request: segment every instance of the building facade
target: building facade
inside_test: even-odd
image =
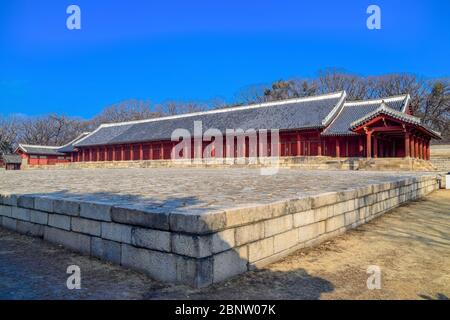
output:
[[[409,95],[405,95],[374,100],[360,101],[348,101],[346,91],[338,93],[245,106],[146,120],[102,125],[91,133],[87,134],[68,145],[54,150],[67,156],[63,161],[84,162],[158,160],[167,160],[181,157],[176,148],[181,139],[189,146],[182,150],[182,157],[187,158],[201,157],[222,158],[255,157],[321,157],[344,158],[413,158],[430,160],[430,139],[440,139],[440,134],[427,127],[419,118],[412,115]],[[183,139],[176,132],[185,132]]]

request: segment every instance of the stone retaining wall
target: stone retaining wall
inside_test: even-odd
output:
[[[377,159],[355,158],[310,157],[284,157],[280,158],[252,158],[230,159],[226,159],[218,158],[214,159],[190,160],[155,160],[133,161],[82,162],[64,163],[54,165],[24,166],[22,167],[29,170],[36,169],[81,169],[108,168],[112,169],[119,168],[215,168],[242,167],[263,167],[278,166],[282,168],[298,168],[308,170],[360,170],[383,171],[435,171],[435,168],[430,161],[408,158],[381,158]]]
[[[394,182],[372,185],[356,189],[282,201],[265,205],[254,205],[212,212],[176,210],[172,212],[147,212],[135,209],[104,204],[52,198],[39,195],[0,195],[0,223],[3,227],[59,244],[72,250],[145,272],[155,279],[167,282],[184,284],[194,287],[204,287],[256,268],[260,268],[306,246],[314,245],[365,223],[403,203],[422,197],[438,188],[437,176],[424,176],[415,178],[403,178]]]

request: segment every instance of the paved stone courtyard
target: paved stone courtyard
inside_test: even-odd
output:
[[[163,169],[155,168],[153,169],[104,169],[58,170],[0,171],[0,193],[13,194],[44,194],[57,197],[96,202],[102,202],[133,206],[137,204],[146,208],[158,208],[162,210],[187,209],[218,209],[238,207],[243,205],[271,203],[276,201],[334,191],[338,191],[397,180],[402,177],[414,177],[421,173],[401,172],[326,171],[307,171],[291,169],[280,169],[276,175],[262,176],[259,169]]]
[[[38,239],[20,235],[0,228],[0,299],[448,299],[450,295],[450,227],[449,223],[450,191],[440,190],[423,199],[398,208],[367,224],[314,248],[300,250],[288,257],[261,270],[249,272],[228,281],[203,289],[194,289],[184,286],[162,284],[142,274],[92,258],[80,255]],[[368,265],[379,265],[382,271],[382,290],[368,290],[366,286],[367,275],[366,270]],[[66,286],[66,267],[74,264],[81,267],[81,290],[68,290]]]

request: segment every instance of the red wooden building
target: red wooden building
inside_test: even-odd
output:
[[[28,166],[49,165],[54,165],[60,163],[67,163],[71,161],[71,157],[70,153],[74,151],[74,143],[88,135],[90,133],[84,133],[64,146],[44,146],[23,144],[19,144],[16,149],[15,153],[21,156],[21,157]]]
[[[213,132],[212,138],[196,145],[192,139],[189,152],[191,157],[203,156],[221,158],[239,157],[241,154],[247,157],[280,155],[282,157],[296,156],[317,157],[323,156],[341,158],[400,158],[409,157],[430,160],[430,139],[440,139],[440,134],[427,127],[419,118],[412,115],[409,95],[405,95],[374,100],[360,101],[348,101],[345,91],[331,94],[252,105],[146,120],[103,125],[72,143],[69,148],[61,148],[56,150],[70,156],[70,161],[77,162],[160,160],[173,159],[174,147],[179,141],[172,141],[172,136],[176,129],[190,133],[191,137],[198,136],[194,125],[201,123],[200,135]],[[255,141],[252,132],[260,133],[274,129],[279,130],[279,139],[275,145],[269,132],[267,145],[258,134]],[[231,136],[235,146],[226,146],[226,140]],[[240,129],[241,134],[226,132]],[[218,139],[222,139],[223,149],[219,147]]]

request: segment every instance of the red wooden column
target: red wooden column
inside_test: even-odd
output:
[[[427,147],[426,149],[427,143],[425,139],[423,139],[422,144],[422,150],[423,160],[427,160]]]
[[[378,140],[376,136],[372,137],[374,138],[373,141],[374,139],[373,144],[373,148],[374,158],[378,158]]]
[[[364,156],[363,138],[363,137],[359,136],[361,137],[358,137],[358,155],[362,157],[363,156]]]
[[[418,150],[418,137],[414,136],[414,157],[417,158],[419,157]]]
[[[296,136],[297,142],[296,140],[297,148],[297,156],[301,156],[302,155],[301,144],[301,137],[299,133],[298,132]]]
[[[105,146],[104,155],[104,161],[108,161],[108,148],[109,147]]]
[[[419,159],[422,159],[422,139],[420,136],[418,139],[418,151]]]
[[[140,148],[139,150],[140,154],[139,156],[139,160],[144,160],[143,151],[143,146],[141,143],[139,147]]]
[[[322,142],[319,138],[318,145],[318,152],[317,156],[322,156]]]
[[[114,145],[112,148],[112,161],[116,161],[116,148]]]
[[[162,142],[160,145],[160,160],[163,160],[164,158],[164,145]]]
[[[339,158],[340,158],[340,140],[337,136],[335,139],[336,151],[336,157]]]
[[[367,141],[366,148],[367,153],[366,155],[369,160],[372,156],[372,131],[370,130],[366,130],[366,137]]]
[[[121,151],[121,155],[120,160],[122,161],[126,160],[124,158],[124,146],[122,146],[120,147]]]
[[[405,132],[405,157],[409,157],[411,156],[410,145],[410,136],[409,132]]]
[[[153,160],[153,144],[150,144],[149,147],[149,154],[150,152],[149,156],[150,160]]]
[[[430,140],[428,140],[427,143],[427,160],[431,160],[430,144]]]

